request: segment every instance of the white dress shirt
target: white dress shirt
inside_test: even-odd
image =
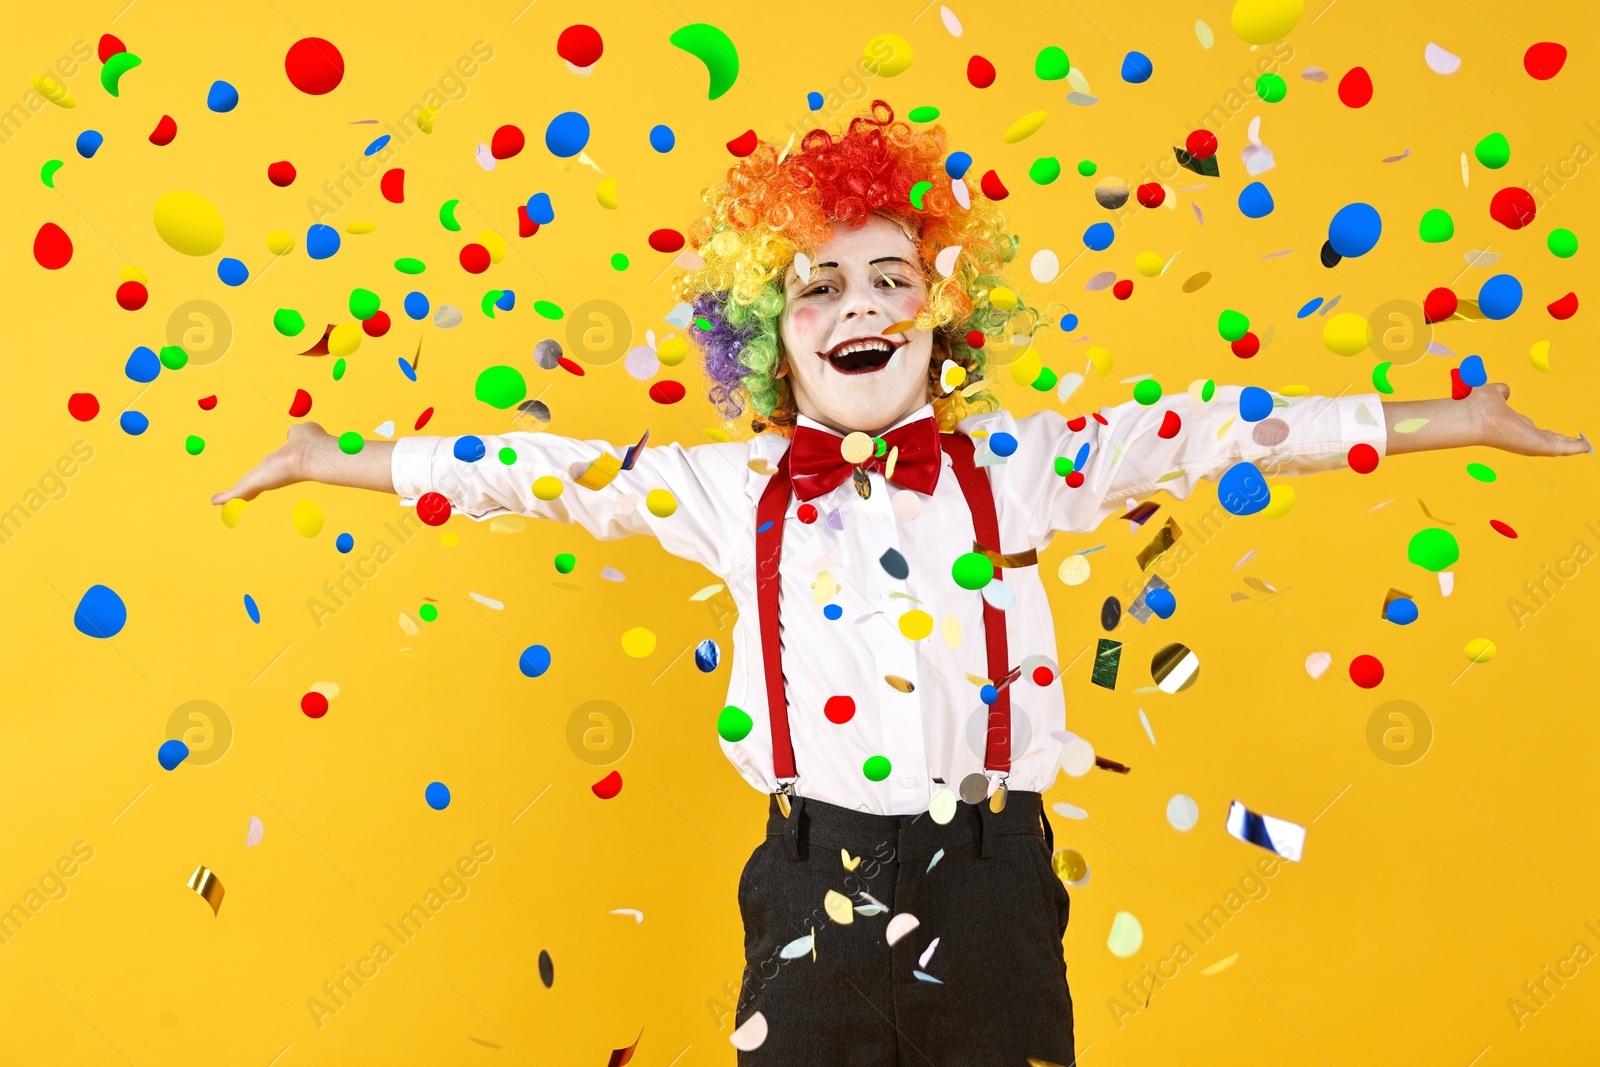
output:
[[[850,481],[811,501],[821,514],[811,525],[800,522],[791,497],[780,564],[783,659],[799,796],[879,814],[911,814],[927,810],[939,778],[954,791],[966,774],[983,771],[987,710],[978,690],[988,675],[980,593],[962,589],[951,576],[955,558],[973,549],[973,524],[947,455],[936,490],[926,498],[869,474],[873,493],[863,500]],[[570,481],[604,450],[620,458],[626,449],[548,433],[484,435],[485,458],[471,464],[453,458],[455,437],[411,437],[398,440],[392,454],[393,483],[408,505],[430,490],[444,494],[456,510],[478,520],[509,512],[577,523],[600,539],[653,534],[667,551],[702,564],[725,582],[738,608],[727,702],[747,712],[755,725],[742,741],[721,741],[724,753],[755,790],[776,790],[754,568],[757,501],[789,440],[770,433],[743,442],[651,447],[604,489],[591,490]],[[1133,401],[1103,410],[1076,431],[1054,410],[1018,419],[1004,411],[969,416],[957,429],[973,438],[995,495],[1002,554],[1046,548],[1055,532],[1088,533],[1132,499],[1164,490],[1180,500],[1239,461],[1253,461],[1270,476],[1342,468],[1349,448],[1363,441],[1383,455],[1386,429],[1378,395],[1274,397],[1273,426],[1239,419],[1239,386],[1220,386],[1207,404],[1178,393],[1146,408]],[[1045,792],[1056,780],[1066,724],[1061,681],[1037,686],[1029,668],[1010,686],[1013,748],[1008,788]],[[1056,636],[1038,567],[1005,569],[1002,585],[1016,600],[1005,610],[1011,666],[1034,657],[1059,670]],[[903,635],[897,620],[913,608],[933,615],[933,634],[916,642]],[[1054,471],[1057,457],[1074,457],[1088,444],[1083,485],[1073,489]],[[663,519],[645,508],[645,496],[658,487],[672,492],[678,509]],[[827,720],[823,706],[833,696],[851,696],[856,714],[842,725]],[[536,499],[531,484],[549,474],[566,485],[554,500]],[[909,563],[909,577],[896,580],[879,561],[892,548]],[[1015,452],[1003,460],[987,447],[988,436],[1003,432],[1016,438]],[[888,757],[891,773],[875,783],[862,768],[872,756]],[[908,520],[897,517],[894,497],[909,492],[921,513]],[[1167,410],[1178,412],[1182,430],[1167,440],[1157,435]],[[885,682],[891,674],[914,683],[908,694]],[[701,720],[710,731],[720,709],[705,708]],[[837,622],[823,614],[829,602],[843,607]],[[496,458],[507,445],[517,454],[509,466]],[[931,417],[931,403],[904,421]],[[802,415],[800,423],[831,433]]]

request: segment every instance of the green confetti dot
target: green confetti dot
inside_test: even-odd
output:
[[[480,310],[490,318],[495,318],[495,311],[497,302],[503,295],[503,290],[493,289],[486,292],[480,302]]]
[[[1061,175],[1061,166],[1058,159],[1054,157],[1042,157],[1035,160],[1029,168],[1029,178],[1038,185],[1047,185],[1053,183]]]
[[[713,323],[703,317],[696,317],[692,323],[695,327],[704,331],[710,331],[714,329]]]
[[[630,264],[629,256],[619,252],[613,254],[610,258],[610,264],[615,271],[623,271],[627,270]]]
[[[1448,568],[1459,559],[1459,546],[1454,536],[1442,528],[1426,528],[1415,533],[1409,542],[1407,556],[1409,561],[1431,571],[1438,572]]]
[[[575,555],[568,553],[561,553],[556,556],[554,560],[554,564],[559,573],[566,574],[570,574],[575,568],[576,563]]]
[[[952,568],[952,577],[960,587],[969,590],[981,590],[994,579],[994,565],[985,555],[975,552],[961,554],[955,561]]]
[[[372,318],[380,308],[380,299],[378,295],[370,290],[358,287],[352,290],[349,297],[349,308],[353,317],[362,321]]]
[[[1207,380],[1204,384],[1201,391],[1201,397],[1203,402],[1209,402],[1214,396],[1216,387],[1214,380]]]
[[[338,439],[338,446],[342,452],[348,455],[354,455],[360,453],[364,447],[364,440],[358,432],[348,431],[341,434]]]
[[[451,199],[442,204],[439,211],[440,223],[448,230],[455,232],[460,231],[462,227],[454,216],[454,209],[459,203],[459,199]]]
[[[1040,50],[1036,57],[1035,66],[1036,76],[1042,80],[1059,80],[1066,77],[1070,71],[1070,62],[1067,53],[1058,46],[1050,45]]]
[[[878,437],[874,439],[874,455],[878,458],[882,458],[886,456],[888,451],[888,444],[886,438]]]
[[[394,267],[401,272],[410,275],[417,275],[423,273],[426,269],[425,264],[419,259],[408,257],[403,257],[395,260]]]
[[[1217,329],[1221,337],[1230,343],[1240,339],[1249,331],[1249,319],[1241,313],[1233,310],[1224,310],[1219,316]]]
[[[431,604],[424,604],[418,610],[418,614],[422,621],[431,623],[437,619],[439,614],[435,605]]]
[[[180,369],[188,363],[188,354],[181,346],[169,345],[161,348],[159,354],[159,359],[163,366],[173,370]]]
[[[189,435],[186,439],[185,444],[185,448],[188,454],[192,456],[198,455],[205,449],[205,443],[203,439],[194,435]]]
[[[1041,392],[1048,392],[1054,388],[1058,381],[1058,377],[1054,371],[1047,367],[1042,367],[1040,373],[1032,384],[1032,388]]]
[[[1560,258],[1569,258],[1578,252],[1578,240],[1571,230],[1563,228],[1557,228],[1550,233],[1547,240],[1547,246],[1550,252]]]
[[[510,366],[499,365],[487,368],[480,373],[476,381],[475,393],[476,399],[502,410],[508,409],[526,397],[526,382],[521,372]]]
[[[534,310],[541,316],[553,320],[560,320],[564,315],[564,310],[558,305],[550,301],[540,300],[534,303]]]
[[[1395,391],[1393,386],[1388,382],[1387,374],[1392,365],[1392,361],[1385,361],[1374,366],[1371,377],[1374,387],[1380,394],[1391,394]]]
[[[1454,234],[1453,218],[1445,210],[1434,208],[1424,213],[1419,226],[1419,235],[1421,240],[1427,243],[1440,243],[1450,240]]]
[[[332,376],[333,380],[338,381],[342,379],[347,369],[347,361],[342,357],[336,360],[332,368]]]
[[[1054,472],[1059,477],[1064,477],[1072,472],[1074,466],[1072,458],[1064,456],[1060,456],[1055,459],[1054,464]]]
[[[863,774],[869,781],[880,782],[886,779],[890,774],[892,769],[890,760],[886,757],[881,755],[875,755],[867,759],[863,765]]]
[[[1287,92],[1287,84],[1281,76],[1273,73],[1262,74],[1256,81],[1255,86],[1256,93],[1261,100],[1267,103],[1276,103],[1285,99]]]
[[[1496,481],[1497,473],[1491,468],[1483,464],[1475,463],[1469,463],[1466,467],[1467,473],[1476,480],[1487,483]]]
[[[517,453],[512,447],[502,447],[498,453],[498,458],[503,465],[509,466],[515,463],[517,458]]]
[[[910,110],[907,115],[909,121],[922,123],[935,121],[939,116],[941,111],[936,107],[930,106],[920,106]]]
[[[1144,379],[1135,384],[1133,392],[1135,400],[1143,406],[1153,405],[1161,399],[1162,391],[1160,383],[1153,379]]]
[[[1092,176],[1097,172],[1097,165],[1092,161],[1087,159],[1079,162],[1077,166],[1077,170],[1080,175],[1085,177]]]
[[[724,707],[717,720],[717,732],[722,739],[730,743],[737,743],[747,737],[753,728],[752,717],[737,706],[729,705]]]
[[[1474,153],[1479,163],[1490,169],[1498,169],[1506,165],[1510,157],[1510,148],[1507,140],[1502,133],[1496,132],[1485,137],[1475,146]]]
[[[292,337],[297,335],[303,331],[305,324],[303,317],[298,311],[286,308],[280,308],[274,313],[273,324],[276,330],[282,335]]]

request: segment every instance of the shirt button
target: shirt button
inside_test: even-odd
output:
[[[904,787],[909,789],[914,787],[916,782],[915,776],[910,774],[903,774],[900,779],[900,784]]]

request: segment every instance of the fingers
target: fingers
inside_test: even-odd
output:
[[[1509,400],[1510,388],[1508,384],[1498,382],[1492,383],[1487,388],[1497,392],[1503,400]]]

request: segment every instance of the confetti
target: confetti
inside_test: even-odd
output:
[[[214,916],[218,915],[225,891],[221,883],[209,869],[203,865],[198,865],[186,885],[209,904],[213,912]]]
[[[1257,845],[1296,863],[1301,859],[1306,831],[1299,825],[1270,816],[1255,813],[1235,799],[1230,805],[1226,825],[1227,833],[1241,841]]]

